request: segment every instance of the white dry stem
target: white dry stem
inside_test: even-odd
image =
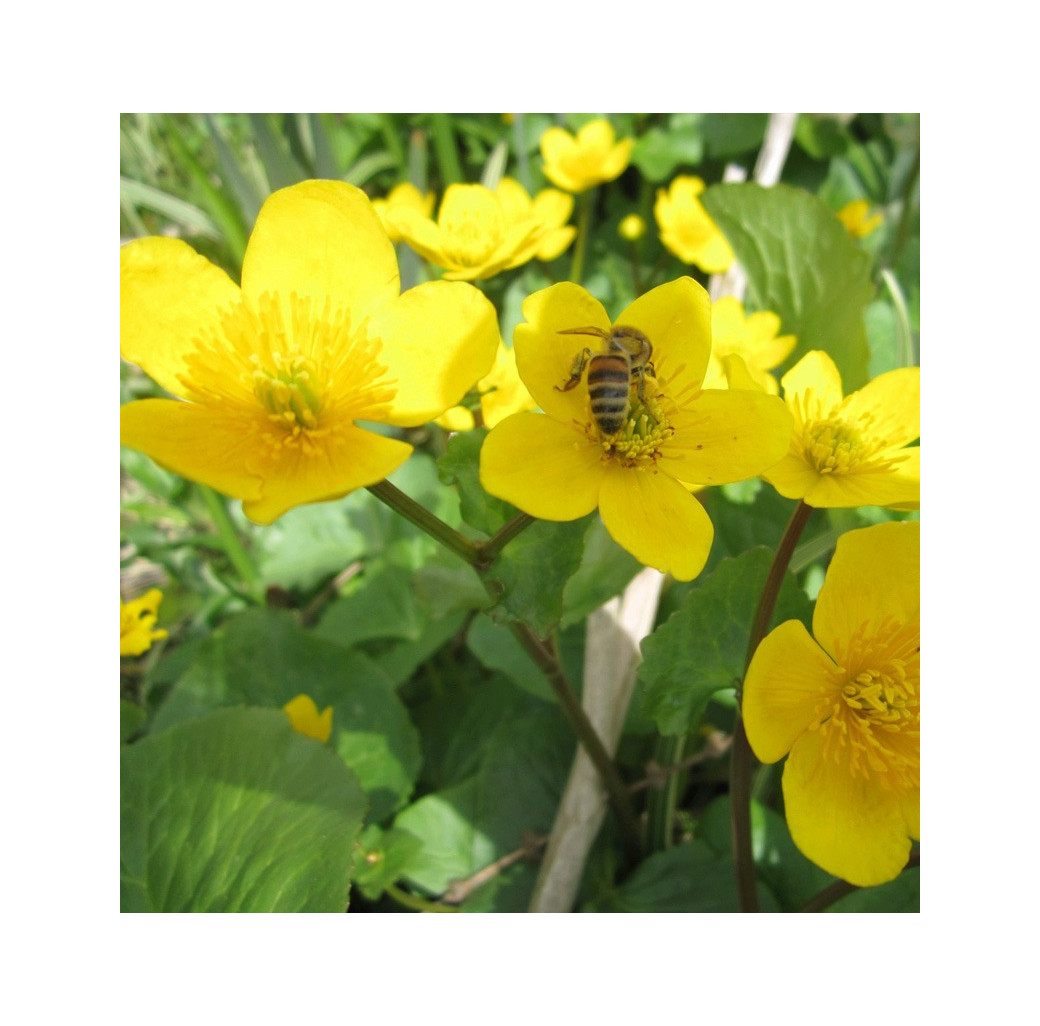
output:
[[[646,567],[632,580],[622,594],[591,614],[588,620],[582,706],[611,756],[617,748],[635,682],[640,656],[639,643],[652,629],[664,576],[658,571]],[[529,912],[566,912],[572,910],[589,850],[599,831],[607,806],[607,793],[592,762],[579,745],[544,856]]]
[[[590,615],[587,626],[586,657],[583,685],[583,706],[610,755],[615,753],[635,683],[640,643],[653,627],[663,576],[647,567],[631,581],[623,593]],[[579,746],[543,859],[529,909],[533,912],[566,912],[572,910],[588,854],[600,828],[607,804],[606,792],[593,765]],[[792,142],[798,114],[771,114],[754,171],[754,181],[766,187],[777,183]],[[747,278],[735,261],[729,272],[711,277],[709,292],[713,302],[724,294],[743,298]],[[727,167],[723,181],[745,181],[747,171],[733,164]]]

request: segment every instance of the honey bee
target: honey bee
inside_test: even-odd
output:
[[[615,325],[608,331],[593,327],[587,327],[563,330],[559,334],[577,334],[598,336],[604,340],[604,352],[596,353],[585,347],[573,362],[570,378],[561,386],[555,386],[557,391],[569,391],[577,385],[588,366],[587,381],[593,418],[602,435],[613,435],[619,432],[624,424],[630,407],[630,390],[634,381],[639,400],[645,402],[645,379],[647,375],[655,376],[651,358],[653,346],[646,335],[631,326]]]

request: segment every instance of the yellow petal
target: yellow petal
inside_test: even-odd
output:
[[[848,532],[840,537],[815,607],[813,629],[816,638],[833,652],[835,640],[849,639],[863,624],[878,625],[889,616],[901,624],[913,623],[920,616],[920,525],[916,522],[890,522]]]
[[[662,382],[662,388],[674,400],[681,403],[681,397],[687,390],[695,391],[702,383],[711,348],[711,308],[709,296],[705,289],[689,277],[682,277],[657,287],[639,297],[625,308],[618,317],[616,323],[636,327],[647,335],[654,347],[652,358],[658,380]]]
[[[854,775],[846,757],[849,748],[832,744],[825,753],[821,731],[811,731],[802,735],[795,744],[785,766],[782,783],[786,816],[792,838],[804,855],[829,873],[861,887],[879,885],[895,878],[906,865],[911,850],[910,825],[902,808],[914,800],[881,787],[869,778]]]
[[[331,735],[333,711],[332,707],[326,707],[319,715],[315,701],[308,695],[300,694],[289,701],[283,708],[289,718],[294,730],[303,735],[325,743]]]
[[[609,533],[624,548],[646,565],[671,574],[678,580],[692,580],[703,568],[709,555],[713,538],[713,527],[710,519],[698,500],[678,482],[665,474],[649,470],[627,468],[611,462],[604,479],[599,501],[601,517]]]
[[[829,674],[835,664],[799,621],[791,620],[780,624],[761,642],[755,652],[745,678],[742,697],[742,713],[748,740],[757,758],[764,763],[776,763],[815,720],[821,696],[830,684]]]
[[[367,196],[360,189],[342,182],[312,180],[276,191],[263,204],[247,247],[242,270],[242,292],[254,298],[265,292],[329,298],[339,307],[347,309],[356,328],[366,316],[392,300],[399,294],[399,276],[394,248]]]
[[[475,383],[492,368],[500,339],[495,308],[483,294],[467,283],[429,282],[409,290],[372,316],[368,326],[369,336],[382,338],[383,345],[378,358],[388,366],[388,377],[396,381],[397,392],[384,422],[401,426],[413,426],[427,422],[457,403]]]
[[[892,446],[901,446],[920,438],[920,367],[909,367],[891,371],[878,376],[857,392],[847,398],[842,409],[842,417],[864,425],[873,438],[887,438]]]
[[[412,447],[403,442],[352,426],[338,426],[323,439],[321,452],[305,453],[296,448],[283,447],[279,461],[268,465],[259,495],[243,499],[243,510],[250,519],[259,524],[269,524],[290,509],[303,504],[337,499],[356,489],[377,483],[403,464],[411,454]]]
[[[120,347],[123,358],[138,365],[154,380],[173,395],[186,395],[184,387],[179,379],[188,372],[184,357],[193,351],[197,338],[219,335],[220,309],[238,301],[239,289],[225,272],[197,253],[183,241],[164,237],[137,239],[122,247],[120,253]]]
[[[814,350],[807,353],[780,379],[784,392],[785,398],[789,403],[793,395],[805,396],[807,392],[812,392],[812,402],[810,412],[811,416],[826,416],[839,406],[843,398],[842,385],[839,372],[831,357],[823,351]]]
[[[807,467],[815,477],[810,487],[798,497],[803,497],[808,504],[818,508],[848,508],[871,505],[908,509],[918,508],[920,496],[920,448],[908,448],[895,453],[886,454],[885,458],[893,464],[881,471],[870,467],[841,474],[818,474]]]
[[[597,352],[602,351],[603,341],[596,337],[560,333],[569,329],[592,327],[607,331],[611,323],[602,305],[581,287],[569,282],[562,282],[534,293],[524,301],[522,310],[525,320],[514,330],[514,348],[519,374],[531,395],[548,415],[564,423],[587,420],[587,391],[582,382],[567,391],[560,391],[571,377],[575,359],[585,347]]]
[[[164,399],[144,399],[125,404],[120,409],[121,443],[145,453],[162,466],[187,478],[198,481],[232,497],[243,498],[257,495],[260,488],[261,469],[257,461],[259,452],[266,447],[262,439],[264,428],[262,420],[215,410],[198,404]]]
[[[521,412],[508,417],[492,429],[484,441],[480,456],[480,482],[488,493],[511,503],[532,516],[553,521],[568,521],[580,518],[596,508],[604,472],[600,449],[571,427],[540,414]]]
[[[676,433],[665,444],[668,472],[683,481],[693,484],[718,484],[742,480],[758,475],[780,461],[789,448],[793,418],[779,397],[746,390],[706,390],[698,395],[681,413],[671,419]]]

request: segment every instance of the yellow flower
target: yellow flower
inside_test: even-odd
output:
[[[149,649],[154,641],[168,636],[168,630],[155,628],[158,608],[163,596],[159,589],[151,589],[146,594],[125,604],[120,598],[121,628],[120,656],[139,656]]]
[[[331,734],[332,728],[333,710],[331,706],[326,708],[319,714],[316,704],[312,698],[305,694],[301,694],[288,701],[283,708],[289,718],[294,730],[303,735],[317,740],[323,743],[327,742]]]
[[[776,379],[769,371],[780,364],[796,346],[796,338],[792,335],[778,336],[781,318],[771,311],[760,311],[745,315],[742,303],[732,295],[721,298],[712,305],[712,352],[705,383],[706,387],[728,387],[722,361],[728,356],[741,356],[753,380],[769,394],[776,395],[780,391]]]
[[[490,428],[515,412],[536,409],[537,405],[528,392],[519,375],[516,366],[515,351],[510,347],[500,344],[493,369],[477,385],[480,401],[483,424]],[[435,421],[448,431],[462,431],[471,429],[476,425],[473,415],[465,406],[456,406]]]
[[[579,193],[616,178],[629,166],[633,144],[632,138],[615,142],[615,131],[610,122],[603,118],[584,124],[575,137],[561,127],[551,127],[542,134],[540,142],[544,173],[555,185],[572,193]]]
[[[654,210],[663,245],[687,264],[695,265],[707,273],[722,273],[728,269],[735,258],[732,249],[697,197],[705,188],[704,182],[696,176],[679,176],[672,181],[667,190],[659,188]]]
[[[869,216],[870,205],[867,200],[859,199],[848,202],[836,215],[842,222],[850,234],[855,238],[863,238],[870,234],[883,223],[883,215],[877,211],[873,216]]]
[[[566,224],[572,214],[574,203],[573,196],[552,188],[542,190],[532,199],[522,185],[508,177],[500,181],[495,191],[501,202],[507,218],[512,224],[521,224],[533,220],[542,227],[534,254],[539,260],[548,261],[554,259],[565,251],[576,235],[576,228]]]
[[[782,783],[786,815],[793,840],[807,857],[829,872],[859,886],[873,886],[891,880],[905,867],[913,839],[920,839],[920,690],[919,524],[910,522],[881,524],[841,536],[813,615],[813,637],[799,621],[785,621],[763,640],[752,659],[743,688],[742,708],[748,740],[758,759],[772,764],[788,753]]]
[[[712,544],[713,526],[690,488],[752,477],[776,461],[787,448],[791,420],[780,399],[751,391],[701,390],[710,350],[710,312],[707,292],[690,278],[681,278],[640,296],[621,313],[615,331],[634,341],[642,333],[652,346],[651,362],[640,370],[636,354],[632,379],[622,361],[620,427],[611,428],[603,415],[593,416],[587,380],[617,360],[586,362],[582,355],[604,354],[605,341],[593,335],[610,333],[613,324],[601,304],[580,286],[566,281],[531,295],[523,305],[524,322],[515,329],[514,347],[519,375],[545,414],[520,412],[506,418],[490,431],[481,451],[480,479],[486,490],[538,518],[555,521],[571,521],[598,509],[613,539],[644,563],[688,581],[702,570]]]
[[[410,456],[411,445],[357,426],[359,420],[404,427],[426,423],[457,402],[492,364],[499,337],[494,307],[477,289],[462,283],[430,282],[401,294],[393,247],[363,192],[342,182],[310,181],[274,192],[262,207],[245,255],[241,287],[183,242],[172,238],[140,238],[121,249],[121,345],[124,358],[137,364],[177,399],[143,399],[121,408],[122,441],[175,472],[243,500],[244,512],[264,525],[297,505],[334,499],[383,479]]]
[[[372,199],[372,205],[378,216],[383,227],[393,242],[401,242],[401,236],[394,226],[390,211],[399,208],[415,210],[426,216],[431,216],[435,198],[432,192],[424,196],[413,184],[405,182],[397,185],[391,190],[386,199]]]
[[[762,475],[783,497],[801,499],[813,507],[850,507],[869,505],[915,508],[920,502],[920,448],[908,446],[920,435],[920,368],[900,368],[881,375],[853,394],[843,397],[840,375],[832,359],[822,351],[810,351],[781,379],[785,400],[795,420],[788,454]]]
[[[550,259],[560,254],[573,238],[576,229],[562,227],[571,214],[573,198],[554,190],[546,190],[533,200],[518,182],[504,178],[494,192],[482,185],[452,185],[445,191],[436,222],[414,208],[394,207],[387,214],[394,228],[414,251],[437,266],[445,269],[444,278],[450,280],[472,280],[489,278],[502,271],[519,266],[535,257]]]
[[[645,233],[647,228],[646,223],[643,218],[635,214],[630,214],[623,218],[619,224],[618,229],[620,236],[627,241],[634,242],[642,238]]]

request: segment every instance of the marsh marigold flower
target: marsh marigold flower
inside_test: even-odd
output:
[[[809,351],[781,380],[785,400],[794,418],[794,430],[786,456],[762,475],[783,497],[801,499],[813,507],[849,507],[871,505],[913,508],[920,502],[920,448],[908,445],[920,435],[920,372],[918,367],[897,369],[880,375],[858,391],[843,397],[841,377],[831,357],[822,351]]]
[[[730,245],[702,205],[698,197],[705,187],[704,182],[696,176],[677,176],[666,189],[658,189],[654,212],[663,245],[685,263],[693,265],[708,273],[722,273],[730,267],[735,257]]]
[[[573,198],[556,190],[545,190],[533,200],[520,184],[506,177],[494,191],[482,185],[457,184],[449,186],[443,195],[436,222],[416,209],[396,206],[387,210],[388,220],[408,245],[424,258],[444,270],[443,277],[448,280],[472,280],[489,278],[502,271],[522,265],[534,258],[553,259],[562,252],[574,237],[575,228],[564,227],[573,207]]]
[[[688,581],[703,569],[713,538],[712,523],[690,488],[741,480],[757,474],[780,458],[787,446],[792,422],[780,399],[754,391],[702,390],[710,349],[710,305],[706,291],[691,279],[682,278],[652,290],[630,304],[619,316],[616,327],[643,334],[652,346],[651,363],[630,378],[622,366],[621,389],[628,387],[628,402],[621,398],[620,428],[607,433],[602,415],[594,417],[588,383],[589,375],[602,374],[593,357],[604,352],[604,336],[614,327],[602,305],[580,286],[566,281],[531,295],[523,305],[524,322],[515,329],[514,344],[519,375],[544,413],[519,412],[503,420],[488,434],[481,451],[480,478],[485,489],[535,517],[555,521],[575,520],[597,509],[613,539],[644,563]]]
[[[172,238],[140,238],[121,249],[121,345],[123,358],[139,365],[175,398],[132,401],[121,409],[121,441],[175,472],[243,500],[244,513],[257,523],[270,523],[293,506],[337,498],[382,479],[408,459],[412,446],[358,426],[358,420],[404,427],[426,423],[456,403],[491,366],[499,339],[495,309],[477,289],[462,283],[430,282],[401,294],[394,249],[364,193],[342,182],[310,181],[277,191],[263,204],[245,254],[241,286],[183,242]]]
[[[727,387],[727,380],[723,363],[724,358],[733,355],[741,357],[753,381],[771,395],[776,395],[779,391],[777,380],[769,371],[781,364],[796,346],[796,338],[792,335],[779,336],[780,317],[771,311],[761,311],[745,314],[742,302],[733,296],[724,296],[712,304],[712,352],[706,379],[706,387]]]
[[[883,223],[883,216],[879,211],[870,216],[870,203],[862,198],[850,202],[837,212],[838,219],[842,221],[849,233],[855,238],[863,238],[869,235]]]
[[[432,214],[435,198],[433,193],[428,193],[424,196],[413,184],[405,182],[394,186],[385,199],[372,199],[372,205],[392,242],[401,242],[401,236],[394,225],[390,211],[400,209],[414,210],[427,217]]]
[[[610,122],[604,119],[597,119],[582,126],[575,137],[558,125],[548,128],[540,137],[540,148],[544,163],[543,168],[546,177],[560,188],[572,193],[581,193],[597,185],[617,178],[628,167],[634,142],[631,138],[615,142],[615,131]]]
[[[301,694],[288,701],[283,708],[289,718],[293,728],[296,732],[324,743],[328,741],[332,730],[333,710],[331,706],[319,713],[315,702],[309,695]]]
[[[125,604],[120,598],[121,628],[120,656],[138,656],[147,651],[155,641],[168,637],[168,630],[155,628],[159,606],[162,599],[162,592],[157,589],[152,589],[142,596]]]
[[[763,640],[750,663],[743,689],[742,708],[747,737],[758,759],[769,764],[787,755],[782,781],[786,817],[794,842],[807,857],[827,871],[858,886],[873,886],[893,879],[906,864],[913,839],[920,838],[920,705],[919,524],[910,522],[881,524],[842,535],[815,605],[812,637],[799,621],[785,621]]]

